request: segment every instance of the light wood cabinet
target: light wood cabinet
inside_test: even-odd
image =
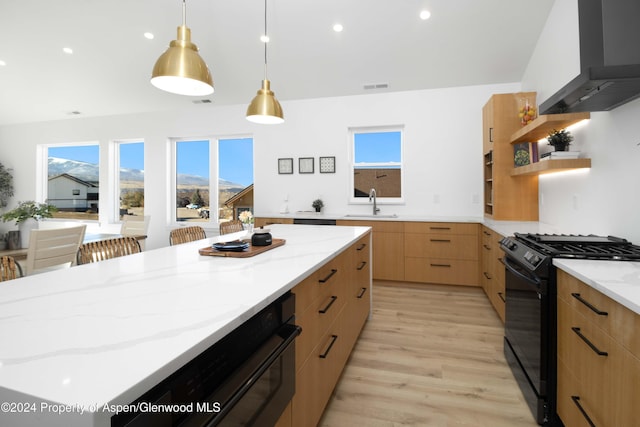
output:
[[[538,175],[526,176],[510,176],[514,167],[514,156],[511,138],[514,133],[522,127],[517,115],[519,102],[526,97],[531,105],[536,105],[536,92],[524,92],[522,93],[493,95],[483,108],[483,159],[484,181],[484,215],[497,220],[515,220],[538,221]]]
[[[281,427],[314,426],[318,423],[355,343],[368,317],[370,308],[371,274],[371,232],[367,234],[292,289],[296,296],[296,322],[302,329],[302,333],[296,340],[296,392],[291,403],[291,416],[289,425],[284,420]]]
[[[405,270],[404,276],[406,281],[446,284],[479,286],[478,224],[464,223],[435,223],[405,222],[404,252]]]
[[[373,278],[380,280],[392,280],[401,281],[405,280],[404,275],[404,223],[397,221],[364,221],[338,220],[336,225],[368,226],[372,228],[373,234]]]
[[[256,217],[254,222],[254,226],[257,227],[266,226],[274,224],[293,224],[293,219],[291,218],[274,218],[260,217]]]
[[[504,254],[500,246],[500,241],[504,236],[482,225],[481,238],[481,250],[480,248],[482,270],[480,279],[483,289],[492,305],[504,324],[505,319],[505,271],[501,260]]]
[[[582,426],[595,425],[605,427],[625,426],[640,427],[640,419],[637,415],[638,397],[640,393],[640,362],[637,345],[639,332],[629,325],[637,324],[639,316],[566,272],[558,270],[558,389],[557,393],[558,405],[557,412],[566,426]]]

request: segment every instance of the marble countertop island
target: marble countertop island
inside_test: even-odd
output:
[[[272,237],[286,239],[286,244],[250,258],[211,257],[198,255],[198,250],[220,239],[216,238],[175,246],[0,283],[0,403],[0,426],[84,426],[101,427],[110,425],[111,405],[128,404],[209,347],[345,249],[368,231],[369,227],[339,227],[288,225],[272,225]]]

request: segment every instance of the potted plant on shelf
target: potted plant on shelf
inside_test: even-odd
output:
[[[321,199],[317,199],[312,202],[312,206],[315,210],[316,212],[320,212],[322,208],[324,205],[322,200]]]
[[[552,132],[550,132],[547,138],[548,144],[554,147],[555,151],[568,151],[568,147],[574,138],[570,133],[570,132],[563,129],[559,131],[554,129]]]
[[[58,210],[55,206],[44,203],[39,203],[32,201],[27,201],[23,202],[19,202],[17,207],[3,214],[2,217],[3,222],[11,221],[15,221],[18,226],[20,233],[21,247],[24,248],[28,247],[30,230],[38,227],[38,221],[44,218],[51,218],[54,212]]]

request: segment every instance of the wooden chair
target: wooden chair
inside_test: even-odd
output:
[[[19,264],[16,263],[13,257],[9,256],[2,256],[0,259],[0,282],[15,279],[23,275]]]
[[[25,272],[27,276],[34,273],[64,267],[68,267],[76,264],[77,251],[82,243],[87,225],[80,226],[65,228],[37,230],[32,230],[30,234],[30,240],[25,263]]]
[[[222,235],[237,232],[244,231],[243,224],[240,220],[231,220],[226,222],[221,222],[219,226],[219,234]]]
[[[96,241],[82,244],[78,250],[77,261],[78,264],[85,264],[104,260],[133,254],[143,252],[136,237],[128,236],[123,237]]]
[[[203,239],[207,238],[205,231],[202,227],[198,226],[188,226],[172,230],[170,233],[170,245],[174,245],[181,244]]]
[[[150,220],[150,216],[123,215],[122,222],[120,233],[124,236],[147,236]],[[140,250],[144,250],[144,239],[143,241],[139,241]]]

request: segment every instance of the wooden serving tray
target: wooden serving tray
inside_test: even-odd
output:
[[[249,243],[249,247],[245,250],[241,251],[221,251],[211,247],[207,247],[199,249],[199,255],[210,256],[243,258],[251,257],[277,247],[284,245],[286,241],[285,239],[272,238],[272,244],[267,246],[255,246],[251,245],[250,240],[242,240]]]

